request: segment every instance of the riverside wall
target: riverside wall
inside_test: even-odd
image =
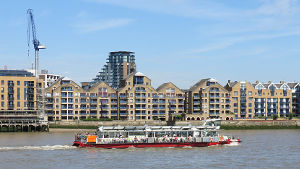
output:
[[[54,126],[118,126],[116,125],[125,126],[141,126],[145,125],[154,126],[163,126],[167,125],[167,122],[163,121],[120,121],[114,120],[116,121],[59,121],[51,122],[49,127]],[[223,126],[250,126],[248,127],[255,126],[300,126],[300,119],[292,120],[262,120],[258,119],[260,120],[240,120],[222,121],[221,124]],[[176,121],[175,125],[179,126],[190,125],[202,125],[204,121]]]

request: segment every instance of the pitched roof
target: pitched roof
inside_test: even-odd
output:
[[[206,78],[208,79],[203,79],[199,81],[190,88],[191,91],[192,89],[192,91],[196,89],[201,85],[210,79],[211,78]]]
[[[290,88],[294,88],[297,84],[300,84],[296,82],[291,82],[293,83],[287,83],[287,84]]]
[[[109,86],[106,82],[102,81],[101,81],[99,82],[98,82],[92,85],[87,91],[90,91],[99,85],[99,84],[104,83],[105,85],[113,90],[115,90]]]
[[[171,82],[166,82],[168,83],[164,83],[157,88],[156,91],[158,91],[164,88],[165,86],[170,85],[174,86],[174,87],[183,92],[185,92],[183,90],[179,88],[174,84]]]
[[[199,81],[190,88],[191,91],[195,90],[197,88],[204,83],[210,79],[211,78],[205,78],[207,79],[203,79]]]
[[[238,82],[239,81],[235,81],[233,82],[227,83],[230,88],[231,86],[231,88],[237,84]]]
[[[46,88],[50,88],[62,80],[64,77],[61,77],[59,78],[49,86]]]

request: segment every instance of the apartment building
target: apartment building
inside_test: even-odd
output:
[[[233,119],[233,115],[230,111],[231,107],[230,106],[230,92],[227,90],[214,79],[210,78],[206,79],[203,79],[198,82],[194,85],[187,91],[188,113],[186,117],[186,120],[202,120],[210,118],[220,118],[226,120],[231,120]]]
[[[124,79],[130,74],[136,71],[135,58],[134,52],[124,51],[118,51],[114,52],[110,52],[106,63],[102,69],[97,76],[92,80],[91,85],[101,81],[105,82],[110,86],[115,89],[119,88],[120,86],[120,81]]]
[[[47,113],[49,122],[50,121],[59,120],[68,120],[79,119],[78,114],[81,110],[86,110],[86,108],[78,109],[81,105],[80,98],[85,96],[85,91],[78,85],[73,81],[70,79],[66,77],[62,78],[60,78],[55,82],[45,89],[45,97],[46,101],[45,108],[45,112]]]
[[[231,92],[231,111],[235,113],[235,118],[242,118],[265,117],[272,117],[275,113],[280,117],[286,117],[292,110],[292,91],[289,85],[283,82],[279,83],[274,83],[270,82],[266,83],[262,83],[258,81],[256,83],[252,84],[248,82],[240,81],[242,82],[231,82],[229,80],[225,88]]]
[[[151,86],[151,80],[141,72],[131,74],[121,81],[121,87],[117,89],[114,89],[104,82],[100,82],[96,83],[88,89],[84,89],[68,78],[61,78],[46,89],[45,94],[47,100],[45,108],[49,118],[49,121],[58,120],[65,120],[84,119],[89,117],[107,119],[122,120],[137,121],[160,120],[168,120],[176,115],[183,114],[184,112],[184,92],[177,87],[171,82],[163,84],[156,89]]]
[[[33,74],[24,70],[0,70],[0,116],[1,126],[6,124],[13,125],[24,126],[22,125],[27,124],[27,129],[29,125],[36,126],[40,121],[45,120],[41,113],[39,108],[37,106],[37,98],[38,96],[37,85],[42,88],[42,80],[37,83],[37,79],[33,75]]]
[[[48,70],[41,70],[41,74],[39,74],[39,78],[43,80],[44,82],[44,87],[46,88],[48,87],[62,76],[54,74],[51,73],[48,73]]]
[[[290,88],[292,91],[292,111],[296,116],[300,116],[300,83],[292,82],[294,83],[287,83]]]
[[[185,114],[186,111],[185,106],[185,92],[177,87],[177,86],[170,82],[162,84],[156,90],[158,93],[158,95],[155,95],[152,100],[153,106],[153,110],[152,115],[153,113],[153,118],[158,118],[154,115],[159,114],[164,114],[165,112],[167,120],[171,120],[176,116]],[[167,112],[164,111],[167,110]]]

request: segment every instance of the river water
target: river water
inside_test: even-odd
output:
[[[174,169],[179,168],[300,168],[300,130],[232,130],[230,131],[222,131],[223,134],[237,136],[241,138],[243,142],[238,145],[229,145],[193,148],[139,148],[117,149],[81,148],[76,148],[71,146],[75,133],[74,131],[62,132],[36,133],[0,133],[0,168],[34,168],[38,169],[47,168],[94,168],[92,169],[101,168],[170,168]]]

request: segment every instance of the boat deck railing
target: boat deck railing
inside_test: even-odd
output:
[[[219,137],[215,136],[216,137],[160,137],[154,138],[156,137],[135,138],[97,138],[96,143],[97,144],[126,144],[145,143],[184,143],[203,142],[219,142]],[[88,143],[86,137],[83,136],[76,139],[74,140],[84,143]]]

